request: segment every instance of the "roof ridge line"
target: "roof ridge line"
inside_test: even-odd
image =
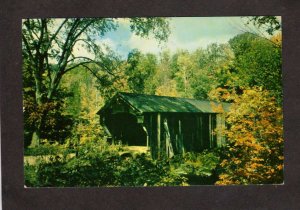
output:
[[[209,100],[201,99],[189,98],[183,97],[167,96],[163,96],[150,94],[138,93],[123,92],[119,92],[117,93],[122,94],[135,95],[148,96],[161,97],[170,98],[185,99],[199,101],[211,102],[220,103],[227,103],[225,102],[220,102]]]

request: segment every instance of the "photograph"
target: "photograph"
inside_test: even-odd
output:
[[[24,147],[24,188],[59,187],[117,187],[212,186],[284,184],[283,92],[282,69],[282,23],[281,16],[237,16],[213,17],[166,17],[32,18],[22,19],[22,79]]]

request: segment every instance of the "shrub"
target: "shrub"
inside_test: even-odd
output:
[[[56,156],[52,157],[47,161],[40,159],[35,166],[25,165],[25,185],[33,187],[79,187],[98,186],[155,186],[178,185],[185,185],[186,178],[172,172],[169,161],[165,159],[155,161],[145,154],[134,155],[129,152],[120,155],[121,147],[117,146],[110,146],[106,144],[96,144],[90,141],[89,143],[82,145],[77,148],[76,156],[71,157],[63,156]]]
[[[205,151],[201,153],[197,153],[189,152],[184,154],[183,157],[181,155],[175,156],[171,163],[172,165],[172,169],[173,173],[178,174],[186,178],[188,183],[191,184],[212,184],[216,181],[215,170],[220,161],[220,159],[216,153],[212,152]]]
[[[24,151],[24,155],[27,156],[32,156],[49,155],[53,155],[61,153],[63,148],[56,143],[57,144],[50,144],[46,142],[45,144],[42,144],[37,147],[30,147],[25,149]]]

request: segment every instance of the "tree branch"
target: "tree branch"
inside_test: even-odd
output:
[[[49,41],[47,46],[46,49],[47,51],[50,47],[52,42],[56,37],[64,25],[65,24],[66,24],[69,19],[70,18],[66,18],[64,21],[59,27],[56,31],[52,36]]]
[[[98,66],[103,68],[105,71],[113,76],[116,76],[110,71],[112,70],[110,70],[104,65],[100,62],[98,62],[87,57],[81,56],[80,57],[76,57],[68,61],[68,63],[77,59],[85,59],[91,61],[88,63],[94,63],[98,65]]]
[[[94,54],[96,54],[96,52],[95,52],[93,47],[98,46],[93,43],[91,43],[84,39],[78,39],[74,42],[74,46],[73,44],[74,47],[76,43],[80,41],[81,41],[85,43],[91,48],[93,49]]]
[[[88,23],[79,31],[77,35],[75,35],[74,39],[76,40],[90,25],[97,21],[97,19],[93,19]]]
[[[79,63],[65,70],[64,73],[66,73],[71,70],[81,65],[90,63],[92,62],[89,61],[85,62]]]
[[[58,66],[62,66],[61,65],[64,60],[67,60],[65,55],[66,51],[69,51],[69,48],[72,47],[72,44],[69,44],[69,41],[78,26],[80,22],[80,18],[76,18],[68,34],[64,44],[62,48],[62,50],[63,50],[58,63]]]
[[[101,78],[90,68],[84,64],[82,64],[82,66],[89,70],[100,82],[101,80]]]
[[[27,27],[28,31],[31,31],[36,37],[37,39],[38,37],[38,33],[37,35],[33,29],[35,27],[31,27],[30,19],[26,20],[28,21],[28,23],[24,25]],[[31,33],[31,37],[33,41],[34,39],[34,38]]]
[[[22,39],[25,45],[25,49],[26,48],[29,55],[32,61],[32,63],[33,61],[35,65],[36,65],[33,55],[31,51],[28,43],[26,39],[26,38],[22,32]]]

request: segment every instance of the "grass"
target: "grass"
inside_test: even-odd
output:
[[[145,146],[126,146],[125,145],[124,150],[127,150],[134,153],[145,153],[149,152],[149,148]]]
[[[47,162],[48,161],[53,157],[57,156],[61,157],[64,155],[60,154],[56,154],[58,155],[45,155],[29,156],[24,156],[24,164],[33,165],[35,165],[37,161],[38,160],[42,160]],[[75,156],[75,153],[72,153],[68,154],[67,158],[71,158]]]
[[[27,152],[24,156],[24,164],[35,165],[37,161],[38,160],[40,159],[47,162],[48,161],[49,161],[51,157],[53,157],[57,156],[61,157],[64,155],[60,154],[50,154],[46,155],[44,154],[38,155],[34,155]],[[148,153],[149,151],[149,149],[145,146],[124,146],[124,151],[120,152],[120,156],[121,155],[125,153],[139,154],[140,153]],[[69,153],[67,157],[67,158],[71,158],[75,156],[75,153]],[[31,155],[28,155],[29,154]]]

